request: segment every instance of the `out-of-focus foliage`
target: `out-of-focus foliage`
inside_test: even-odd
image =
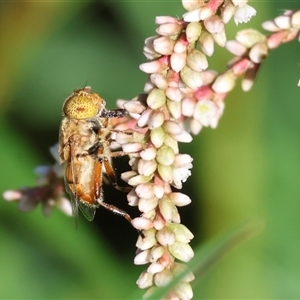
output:
[[[227,256],[199,282],[195,281],[195,298],[300,298],[300,262],[299,250],[300,246],[300,135],[299,100],[300,90],[296,85],[299,78],[299,43],[293,42],[274,51],[263,65],[253,89],[245,94],[238,88],[228,96],[224,115],[217,129],[204,129],[199,136],[194,138],[193,146],[185,145],[184,150],[194,156],[193,175],[186,185],[193,200],[192,209],[183,209],[182,221],[190,227],[196,236],[194,246],[246,220],[257,219],[265,224],[265,230],[254,239],[248,241]],[[0,191],[34,184],[33,168],[37,165],[53,163],[47,149],[57,141],[58,129],[61,118],[61,104],[73,89],[89,84],[106,99],[110,108],[114,107],[116,98],[130,99],[142,91],[146,76],[139,71],[138,64],[146,60],[142,55],[143,40],[147,37],[155,34],[154,16],[159,15],[182,15],[180,0],[148,2],[20,2],[0,4],[0,80],[0,126],[1,148]],[[28,214],[20,213],[15,205],[1,200],[0,205],[0,298],[79,298],[118,299],[128,298],[137,288],[134,284],[142,268],[133,265],[135,232],[122,220],[101,210],[96,213],[102,228],[97,227],[97,222],[89,223],[80,218],[77,230],[71,220],[57,211],[47,218],[42,216],[40,208]],[[253,2],[258,14],[251,22],[251,27],[260,28],[260,23],[275,16],[283,9],[296,8],[297,3],[285,2]],[[215,68],[225,67],[227,56],[216,56],[210,60]],[[238,26],[230,25],[229,38],[233,38]],[[109,236],[115,241],[112,245],[104,236]]]

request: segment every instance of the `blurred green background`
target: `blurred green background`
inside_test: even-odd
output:
[[[182,145],[182,152],[191,154],[194,158],[193,175],[184,186],[193,201],[190,206],[182,209],[182,221],[196,234],[191,246],[196,247],[225,231],[247,220],[257,220],[264,223],[264,232],[232,251],[200,281],[194,283],[195,299],[212,298],[300,298],[300,147],[299,88],[297,84],[300,75],[298,63],[300,55],[299,44],[295,41],[273,51],[261,69],[253,89],[248,93],[242,92],[239,86],[227,97],[225,112],[216,130],[205,129],[195,138],[192,145]],[[62,103],[72,90],[88,84],[105,98],[112,109],[117,98],[130,99],[142,91],[147,76],[139,71],[138,65],[146,60],[142,54],[144,38],[155,35],[154,17],[158,15],[182,16],[183,10],[179,0],[168,1],[34,2],[1,2],[0,7],[0,131],[1,145],[0,192],[10,189],[34,185],[35,177],[32,170],[36,165],[53,163],[48,148],[57,142]],[[19,212],[16,205],[1,200],[0,208],[0,298],[66,298],[129,299],[137,289],[135,282],[144,267],[133,265],[137,233],[123,220],[103,210],[97,212],[95,222],[89,223],[81,216],[76,230],[73,220],[56,211],[48,218],[43,217],[40,206],[28,214]],[[279,14],[285,9],[297,9],[297,2],[258,2],[251,3],[258,11],[257,17],[248,24],[237,28],[253,27],[259,29],[262,22]],[[106,199],[136,215],[138,211],[127,209],[125,195],[109,190]],[[231,55],[217,48],[217,53],[211,61],[211,66],[222,71]],[[228,28],[228,39],[232,39],[237,29],[232,21]]]

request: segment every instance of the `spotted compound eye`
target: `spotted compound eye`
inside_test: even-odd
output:
[[[64,104],[63,111],[66,116],[67,117],[71,119],[86,119],[94,117],[97,115],[99,108],[94,101],[92,101],[91,97],[89,97],[85,95],[74,95],[67,99],[65,103]]]

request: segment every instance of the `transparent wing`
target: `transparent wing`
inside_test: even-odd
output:
[[[94,218],[96,210],[96,207],[94,206],[88,206],[84,204],[81,202],[77,202],[80,209],[83,215],[85,216],[88,221],[92,221]]]
[[[75,221],[75,225],[77,226],[78,214],[78,207],[79,199],[76,199],[76,198],[72,190],[70,189],[69,184],[65,176],[64,180],[65,184],[65,188],[70,197],[70,200],[72,209],[72,213]]]

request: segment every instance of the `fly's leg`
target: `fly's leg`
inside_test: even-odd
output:
[[[132,219],[128,213],[117,207],[113,205],[112,205],[100,200],[99,202],[98,200],[99,205],[110,211],[115,214],[119,216],[124,217],[127,221],[131,223]]]
[[[114,188],[123,192],[130,192],[132,188],[128,187],[122,187],[117,184],[117,178],[110,162],[105,156],[102,160],[103,163],[107,174]],[[124,217],[127,221],[131,223],[132,219],[129,214],[115,206],[102,201],[98,201],[99,204],[115,214]],[[144,235],[141,231],[142,230],[137,230],[139,234],[143,239]]]
[[[105,110],[102,110],[100,117],[105,118],[120,118],[124,117],[128,115],[128,113],[125,109],[121,109],[107,110],[103,109]]]
[[[113,205],[107,203],[103,201],[99,200],[98,202],[100,206],[101,206],[113,213],[119,216],[123,217],[132,225],[131,223],[132,219],[128,213],[121,209]],[[139,235],[143,238],[145,237],[141,230],[137,230]]]
[[[112,166],[109,160],[105,157],[101,160],[103,160],[103,162],[105,169],[110,181],[114,188],[115,188],[118,190],[125,192],[130,192],[132,188],[130,187],[122,187],[117,184],[117,178],[114,171]],[[125,155],[122,151],[117,151],[120,152],[120,155],[115,155],[118,156],[122,156],[122,154]],[[110,153],[113,154],[117,154],[117,152],[113,152],[115,153]]]

